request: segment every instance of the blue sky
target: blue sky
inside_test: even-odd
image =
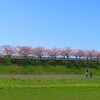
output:
[[[91,49],[100,50],[100,4],[100,0],[0,0],[0,45],[25,46],[33,46],[31,47],[43,46],[47,48],[55,48],[53,47],[61,48],[68,47],[76,49],[83,49],[87,50]]]

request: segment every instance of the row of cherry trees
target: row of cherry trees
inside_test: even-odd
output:
[[[31,54],[31,57],[41,59],[45,58],[50,59],[70,59],[75,58],[80,60],[84,59],[89,60],[95,59],[99,61],[100,57],[100,51],[92,50],[83,50],[79,49],[63,48],[57,48],[49,49],[42,47],[35,47],[35,48],[28,46],[18,46],[14,47],[9,45],[2,45],[4,46],[0,46],[0,56],[3,57],[8,57],[9,59],[14,56],[16,55],[18,57],[24,57],[25,59],[30,57]]]

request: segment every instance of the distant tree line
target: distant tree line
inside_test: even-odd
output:
[[[46,59],[51,60],[49,59],[56,60],[58,59],[63,60],[75,59],[78,60],[93,60],[100,61],[100,51],[93,50],[89,50],[75,49],[67,48],[69,47],[63,48],[54,48],[50,49],[42,47],[34,47],[34,48],[30,46],[16,46],[16,47],[8,45],[2,45],[4,46],[0,46],[0,58],[8,58],[10,59],[15,58],[19,59],[21,58],[28,59],[26,58],[33,59],[37,59],[41,60],[42,59]]]

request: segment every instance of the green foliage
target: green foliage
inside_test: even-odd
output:
[[[3,66],[11,65],[12,64],[10,59],[3,59],[5,60],[0,60],[0,65]]]

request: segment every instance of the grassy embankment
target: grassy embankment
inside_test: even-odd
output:
[[[0,99],[3,100],[99,100],[100,98],[100,80],[96,78],[1,78],[0,81]]]
[[[87,68],[91,71],[92,71],[94,75],[100,75],[100,62],[91,62],[93,61],[86,63],[88,62],[80,61],[71,61],[73,60],[67,61],[47,61],[39,60],[41,61],[37,60],[33,61],[27,60],[9,60],[5,59],[7,60],[0,60],[0,74],[85,74]]]

